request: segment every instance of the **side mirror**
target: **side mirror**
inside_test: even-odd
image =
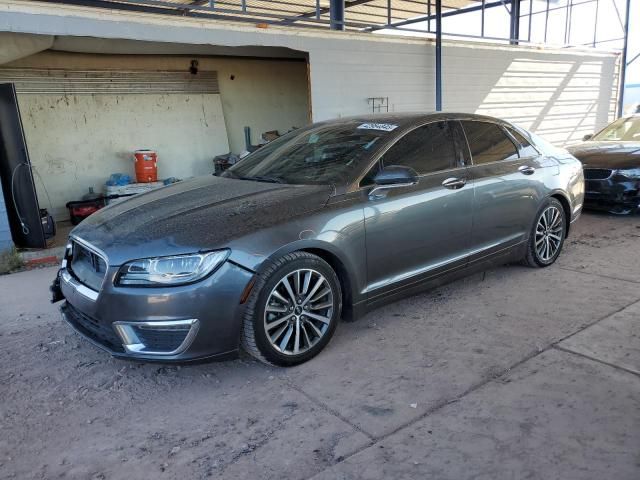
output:
[[[373,179],[375,186],[368,195],[371,197],[375,197],[377,192],[380,192],[387,189],[404,187],[416,184],[418,181],[418,175],[416,171],[409,167],[395,165],[391,165],[382,169]]]
[[[409,167],[394,165],[383,168],[373,179],[375,184],[379,186],[400,185],[407,185],[416,183],[418,180],[418,175],[416,171]]]
[[[586,134],[588,135],[584,135],[583,139],[581,140],[586,141],[587,141],[591,139],[593,136],[593,134]]]

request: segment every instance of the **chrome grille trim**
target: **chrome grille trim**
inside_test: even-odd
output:
[[[81,285],[92,292],[96,292],[96,296],[103,289],[107,276],[109,265],[107,254],[83,240],[74,236],[70,236],[69,241],[72,247],[70,252],[70,255],[67,259],[66,266],[73,276],[75,277],[73,270],[73,256],[74,244],[76,244],[93,254],[99,257],[104,263],[105,267],[105,271],[100,283],[99,289],[97,290],[81,282],[78,278],[74,278],[76,285]]]

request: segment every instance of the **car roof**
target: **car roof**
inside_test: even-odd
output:
[[[409,127],[431,121],[454,120],[477,120],[494,122],[512,126],[509,122],[493,117],[482,115],[458,112],[427,112],[405,113],[376,113],[351,116],[328,120],[318,123],[323,124],[334,124],[360,122],[367,123],[388,123],[404,127]]]

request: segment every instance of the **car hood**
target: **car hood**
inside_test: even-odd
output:
[[[640,142],[612,142],[608,141],[600,142],[594,141],[592,142],[586,142],[573,146],[567,148],[569,152],[581,161],[583,165],[592,168],[606,168],[615,169],[636,168],[640,167]]]
[[[72,231],[71,235],[88,243],[106,254],[110,265],[119,265],[131,259],[189,253],[225,247],[230,241],[263,228],[269,227],[323,207],[334,189],[330,186],[288,185],[206,176],[185,181],[140,195],[126,201],[105,208],[90,216]]]

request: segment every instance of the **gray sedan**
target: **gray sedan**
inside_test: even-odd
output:
[[[376,306],[497,264],[520,261],[532,267],[547,267],[557,259],[569,230],[582,208],[584,188],[581,164],[575,158],[516,126],[493,118],[466,114],[409,114],[355,117],[314,124],[288,134],[264,146],[218,177],[201,177],[154,191],[99,211],[72,230],[65,259],[52,288],[55,300],[66,300],[61,308],[65,319],[80,333],[115,356],[145,360],[186,361],[230,357],[241,347],[261,361],[284,366],[302,363],[319,353],[330,340],[340,319],[354,320]]]

